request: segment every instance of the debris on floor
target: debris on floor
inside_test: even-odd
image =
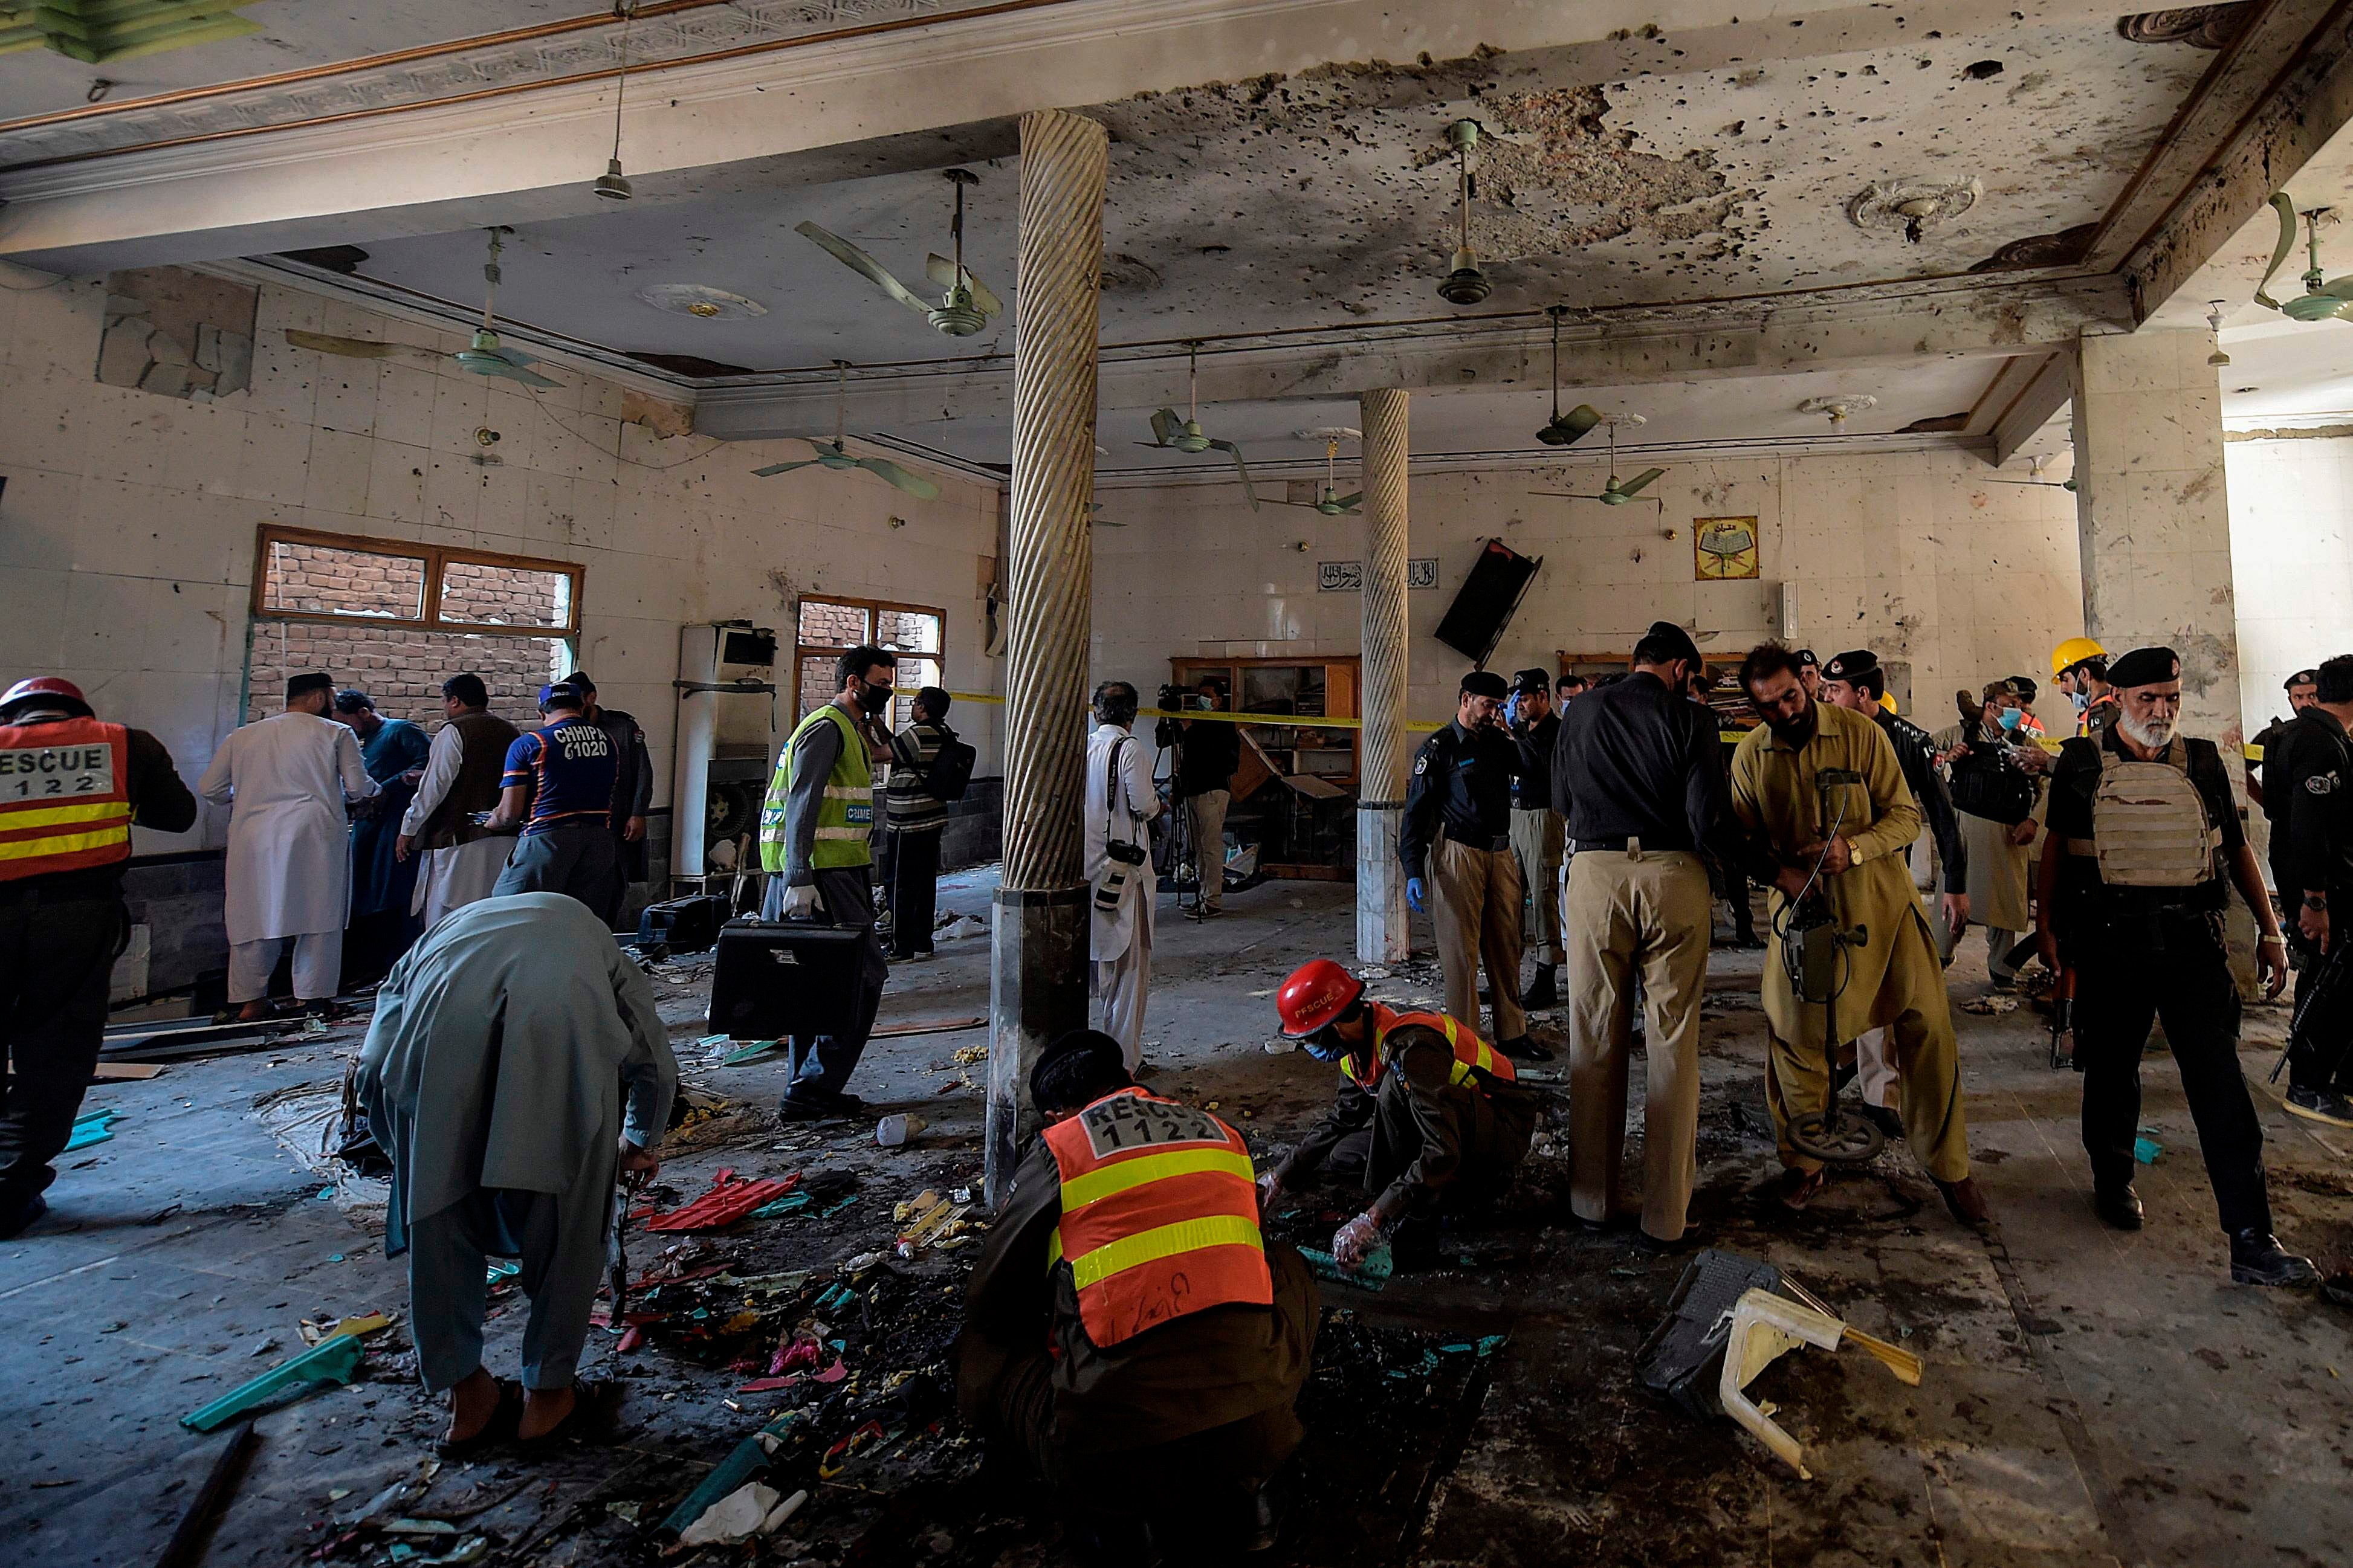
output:
[[[70,1152],[108,1141],[113,1137],[111,1125],[118,1112],[109,1108],[78,1115],[64,1152]]]
[[[208,1432],[264,1404],[287,1389],[329,1383],[343,1384],[354,1381],[365,1356],[360,1335],[336,1333],[271,1371],[255,1378],[219,1399],[181,1417],[181,1425],[196,1432]]]
[[[1881,1361],[1906,1385],[1919,1385],[1924,1363],[1914,1352],[1852,1329],[1815,1298],[1795,1302],[1763,1288],[1744,1290],[1730,1317],[1717,1394],[1725,1413],[1796,1470],[1801,1480],[1814,1479],[1803,1462],[1803,1447],[1770,1419],[1775,1405],[1751,1401],[1743,1391],[1767,1366],[1787,1352],[1807,1344],[1834,1352],[1845,1342],[1853,1342]],[[1785,1278],[1781,1287],[1806,1295]]]

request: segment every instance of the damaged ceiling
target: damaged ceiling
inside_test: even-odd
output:
[[[2004,14],[1984,31],[1852,50],[1687,72],[1672,37],[1629,39],[1631,71],[1610,82],[1567,79],[1555,50],[1413,65],[1349,64],[1091,107],[1113,132],[1103,329],[1106,342],[1166,341],[1213,321],[1221,334],[1421,319],[1447,312],[1433,292],[1454,243],[1457,174],[1445,131],[1458,118],[1479,121],[1471,232],[1496,289],[1484,311],[1717,300],[2073,261],[2213,56],[2192,42],[2128,39],[2113,19],[2028,26]],[[521,226],[505,301],[519,320],[628,353],[681,355],[754,372],[901,362],[1009,349],[1009,324],[953,347],[791,231],[807,219],[849,237],[910,279],[946,240],[949,187],[931,171],[817,185],[759,188]],[[367,277],[463,301],[480,273],[480,237],[469,232],[368,244]],[[1012,292],[1018,167],[1011,157],[984,164],[970,200],[966,256],[978,275]],[[656,311],[635,296],[650,282],[696,282],[762,300],[765,318],[711,322]],[[1873,196],[1945,196],[1923,224],[1872,223]]]

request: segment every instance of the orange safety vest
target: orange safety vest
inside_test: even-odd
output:
[[[119,863],[130,858],[132,810],[128,796],[128,729],[89,717],[23,726],[0,726],[0,882]]]
[[[1507,1081],[1515,1081],[1516,1072],[1512,1061],[1494,1050],[1475,1033],[1447,1015],[1425,1013],[1398,1014],[1376,1005],[1372,1009],[1374,1016],[1370,1068],[1360,1077],[1355,1068],[1353,1056],[1343,1057],[1340,1067],[1344,1078],[1372,1092],[1388,1069],[1382,1052],[1387,1036],[1396,1029],[1413,1026],[1440,1031],[1456,1056],[1450,1080],[1458,1085],[1473,1081],[1473,1068]]]
[[[1254,1173],[1246,1144],[1238,1133],[1210,1113],[1130,1087],[1105,1097],[1044,1131],[1060,1173],[1061,1215],[1049,1244],[1048,1265],[1071,1268],[1083,1325],[1095,1345],[1105,1348],[1187,1313],[1233,1303],[1272,1304],[1272,1287],[1260,1228]]]

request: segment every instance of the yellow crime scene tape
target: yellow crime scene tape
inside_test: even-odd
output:
[[[1362,720],[1353,718],[1197,710],[1169,710],[1153,707],[1139,707],[1138,713],[1142,718],[1217,721],[1241,724],[1356,730],[1362,728]],[[1000,705],[1006,701],[1002,695],[953,691],[947,693],[953,701]],[[1408,721],[1404,727],[1410,732],[1430,733],[1445,727],[1443,722]],[[2056,754],[2066,738],[2044,735],[2033,738],[2043,750]],[[2264,748],[2248,744],[2241,749],[2248,761],[2261,763]],[[1746,731],[1727,731],[1721,737],[1725,745],[1736,745]],[[894,689],[900,696],[913,698],[917,689]]]

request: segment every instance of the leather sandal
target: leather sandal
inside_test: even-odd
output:
[[[564,1439],[581,1436],[583,1428],[602,1419],[607,1413],[607,1399],[610,1385],[575,1378],[571,1386],[575,1398],[575,1405],[545,1433],[529,1438],[516,1435],[514,1447],[526,1452],[544,1451]]]
[[[436,1456],[446,1460],[461,1460],[515,1439],[523,1405],[523,1392],[519,1381],[496,1380],[497,1400],[493,1412],[478,1432],[462,1439],[441,1438],[435,1444]]]
[[[1776,1198],[1782,1207],[1793,1214],[1804,1212],[1810,1203],[1826,1188],[1829,1180],[1826,1167],[1807,1173],[1789,1166],[1782,1171],[1776,1191]]]

